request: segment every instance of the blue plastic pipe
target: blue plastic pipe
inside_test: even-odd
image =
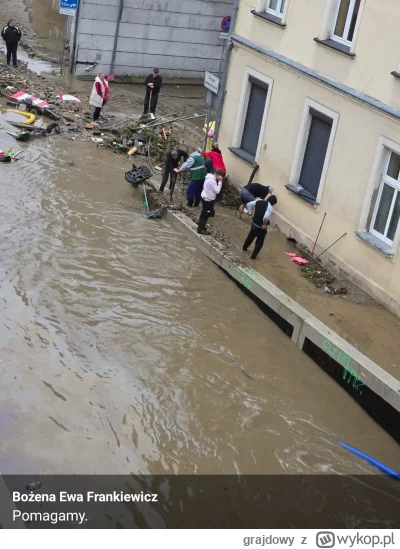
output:
[[[373,458],[361,451],[338,439],[339,446],[340,445],[347,450],[360,457],[379,469],[386,474],[396,479],[396,480],[400,480],[400,473],[396,472],[377,460]]]

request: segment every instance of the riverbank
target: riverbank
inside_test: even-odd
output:
[[[337,282],[338,287],[344,283],[348,292],[343,295],[325,292],[325,286],[317,287],[315,281],[302,276],[302,269],[291,261],[285,253],[294,250],[286,238],[276,227],[273,219],[262,251],[255,262],[249,260],[249,254],[242,251],[242,245],[250,227],[250,221],[246,215],[239,221],[236,209],[216,203],[216,217],[209,222],[210,233],[236,258],[235,262],[255,270],[315,317],[358,351],[377,364],[396,379],[400,381],[400,364],[398,356],[397,341],[400,330],[400,319],[375,301],[372,297],[345,280]],[[199,209],[189,210],[180,206],[185,203],[184,187],[178,186],[172,210],[181,210],[192,222],[198,219]],[[155,206],[168,206],[169,202],[166,196],[154,193],[153,198]],[[160,184],[154,179],[155,187]]]
[[[58,64],[60,61],[60,56],[44,49],[40,42],[39,37],[33,27],[32,22],[31,0],[13,0],[12,2],[8,0],[0,0],[0,20],[2,28],[8,21],[13,19],[21,29],[22,34],[22,38],[19,46],[26,51],[29,56],[44,60],[50,63],[54,63]],[[37,7],[43,11],[43,5]],[[47,4],[52,5],[51,1]]]
[[[199,236],[196,231],[197,224],[192,222],[184,211],[169,210],[169,216],[177,228],[210,259],[217,265],[251,297],[266,315],[304,352],[309,356],[331,377],[376,421],[400,444],[400,436],[398,427],[400,418],[400,382],[360,352],[341,337],[259,273],[259,271],[242,264],[240,260],[219,241],[210,236]]]

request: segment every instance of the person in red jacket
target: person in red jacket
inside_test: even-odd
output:
[[[217,143],[213,143],[211,151],[207,152],[205,151],[201,153],[206,160],[205,164],[208,173],[215,173],[215,170],[222,170],[226,175],[226,168],[223,159],[222,153],[219,148]]]

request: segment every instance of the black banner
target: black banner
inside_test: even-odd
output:
[[[31,477],[3,475],[0,502],[0,523],[2,528],[16,527],[35,528],[266,528],[325,528],[400,528],[400,482],[385,476],[141,476],[54,476]]]

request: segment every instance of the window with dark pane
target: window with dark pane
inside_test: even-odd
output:
[[[310,111],[311,117],[311,123],[298,185],[302,187],[316,200],[317,198],[319,187],[324,166],[332,128],[332,120],[313,110]]]
[[[376,217],[373,229],[384,236],[385,236],[386,228],[387,223],[393,199],[395,191],[394,188],[386,184],[384,184]]]
[[[400,168],[400,155],[397,154],[393,152],[391,152],[389,164],[388,163],[387,175],[392,178],[396,180],[400,179],[399,178]]]
[[[261,127],[265,109],[268,92],[268,86],[264,85],[259,85],[254,82],[250,82],[251,87],[243,132],[240,148],[247,153],[254,159],[256,155],[261,131]]]
[[[387,238],[391,240],[392,241],[394,240],[397,229],[400,216],[400,194],[397,190],[396,195],[395,202],[387,234]]]

